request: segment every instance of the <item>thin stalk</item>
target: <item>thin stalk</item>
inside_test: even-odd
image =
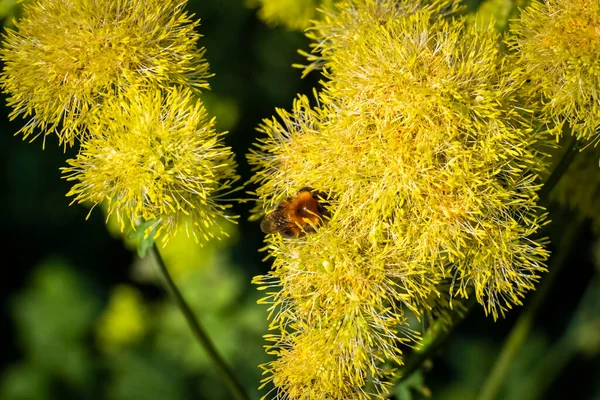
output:
[[[535,293],[531,302],[527,304],[521,313],[504,344],[500,354],[495,363],[482,388],[479,400],[492,400],[496,398],[501,388],[512,361],[523,345],[530,332],[537,312],[545,300],[559,273],[566,261],[576,241],[580,229],[583,221],[579,220],[571,224],[563,235],[560,248],[558,252],[552,259],[548,274],[544,278],[539,288]]]
[[[595,316],[598,315],[597,309],[600,304],[600,280],[597,274],[589,283],[584,293],[579,302],[569,326],[561,338],[547,351],[527,378],[522,390],[523,400],[537,400],[543,398],[550,385],[568,365],[571,360],[580,352],[585,351],[582,347],[580,336],[582,330],[586,329],[586,324],[595,324]]]
[[[577,153],[577,139],[571,135],[568,140],[567,150],[546,181],[538,193],[540,201],[539,202],[543,205],[548,202],[550,193],[554,188],[566,171],[570,165]]]
[[[466,305],[466,310],[462,313],[455,313],[451,327],[445,327],[438,321],[430,328],[423,340],[424,346],[418,349],[414,350],[410,357],[399,372],[399,378],[393,383],[397,385],[402,382],[412,375],[419,367],[439,349],[449,335],[456,329],[459,324],[468,314],[476,302],[474,293],[472,294]]]
[[[236,378],[221,355],[218,352],[212,341],[203,328],[172,279],[156,245],[152,244],[151,251],[156,263],[159,273],[162,277],[168,290],[180,311],[185,318],[191,330],[195,337],[208,354],[227,384],[233,395],[236,400],[250,400],[242,386]]]

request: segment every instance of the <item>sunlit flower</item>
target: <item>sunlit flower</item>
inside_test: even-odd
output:
[[[393,371],[380,365],[383,359],[391,360],[398,365],[402,363],[400,345],[417,337],[406,326],[402,305],[410,300],[410,294],[399,287],[399,283],[408,276],[400,277],[398,271],[385,262],[394,256],[378,249],[360,249],[344,231],[335,232],[331,229],[321,229],[298,240],[284,240],[279,234],[269,238],[269,246],[275,259],[272,274],[258,277],[254,281],[268,295],[261,301],[270,305],[271,319],[270,328],[281,332],[269,336],[268,352],[279,356],[276,360],[263,366],[269,374],[263,382],[272,381],[281,398],[304,398],[363,399],[367,392],[385,393],[386,387],[384,379]],[[374,385],[366,390],[364,385]]]
[[[8,103],[13,109],[11,117],[23,116],[28,121],[21,130],[24,136],[57,133],[60,143],[70,145],[83,134],[88,113],[108,97],[122,92],[128,85],[145,83],[163,85],[180,84],[199,89],[207,86],[205,79],[208,75],[208,65],[203,58],[204,50],[196,48],[199,34],[194,31],[198,24],[184,10],[185,2],[170,0],[149,0],[145,1],[125,0],[40,0],[24,5],[23,18],[5,34],[3,48],[1,52],[5,67],[0,81],[5,92],[9,95]]]
[[[190,89],[173,87],[169,91],[131,88],[119,97],[107,101],[99,112],[90,119],[90,138],[84,142],[77,157],[68,161],[70,167],[62,169],[66,179],[76,182],[69,194],[77,202],[88,201],[95,204],[108,200],[108,215],[115,214],[123,226],[126,221],[144,220],[156,222],[152,227],[157,235],[163,235],[164,242],[181,227],[190,224],[190,233],[205,239],[224,232],[214,228],[219,217],[230,218],[223,213],[228,205],[220,202],[219,197],[223,195],[237,178],[231,149],[222,144],[222,133],[215,132],[215,118],[210,119],[201,101],[195,98]]]
[[[550,135],[533,130],[533,117],[519,106],[519,90],[501,52],[493,26],[467,25],[464,20],[439,17],[454,9],[454,1],[437,2],[360,0],[340,3],[336,11],[309,30],[314,46],[308,69],[322,68],[327,79],[315,105],[301,95],[290,112],[278,110],[279,117],[264,121],[260,130],[266,134],[248,160],[258,168],[253,181],[258,184],[259,213],[267,211],[306,185],[328,194],[329,215],[317,231],[296,239],[281,239],[277,234],[268,238],[268,248],[275,261],[272,273],[256,280],[270,291],[264,302],[272,303],[272,329],[281,330],[271,351],[280,357],[266,367],[281,398],[367,398],[386,392],[384,360],[402,361],[397,349],[402,340],[414,340],[410,330],[404,329],[404,311],[441,318],[445,307],[432,300],[474,296],[495,319],[514,305],[536,284],[548,255],[541,242],[531,238],[544,221],[537,204],[538,175],[546,166],[545,155],[539,150]],[[318,362],[305,353],[313,333],[329,351],[320,352]],[[328,345],[321,336],[342,327],[349,339]],[[306,360],[303,378],[289,371],[300,371],[301,360]],[[320,385],[307,386],[312,379]],[[343,388],[338,396],[333,388]]]
[[[301,332],[297,332],[278,338],[267,338],[267,340],[276,340],[274,347],[268,347],[268,351],[273,350],[272,354],[277,355],[277,360],[263,367],[269,375],[263,382],[273,381],[275,394],[274,398],[291,399],[337,399],[352,400],[367,399],[373,396],[382,397],[389,384],[375,385],[371,388],[364,388],[368,382],[378,381],[382,376],[373,376],[373,372],[381,375],[381,369],[372,363],[371,355],[364,352],[368,348],[367,337],[360,337],[365,331],[353,325],[360,320],[351,315],[343,321],[332,322],[331,327],[308,327]],[[384,376],[390,375],[391,371],[387,371]]]
[[[519,20],[510,26],[513,36],[509,41],[516,54],[518,64],[522,69],[521,80],[528,84],[531,100],[535,100],[541,96],[544,114],[561,125],[566,120],[576,132],[578,137],[595,141],[600,140],[600,3],[596,0],[545,0],[532,2],[522,13]]]

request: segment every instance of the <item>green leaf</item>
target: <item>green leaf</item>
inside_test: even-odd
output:
[[[138,256],[142,258],[146,255],[149,248],[154,244],[154,240],[158,226],[157,221],[151,220],[153,221],[146,221],[136,224],[136,229],[129,232],[127,236],[128,239],[137,241],[137,250]]]
[[[416,371],[405,380],[403,381],[395,387],[393,392],[397,400],[413,400],[414,397],[413,392],[419,393],[427,397],[430,397],[430,392],[425,384],[423,375],[421,371]]]
[[[155,354],[123,351],[113,353],[109,359],[109,367],[111,374],[107,388],[106,398],[113,400],[186,400],[185,390],[186,387],[182,371],[175,365],[159,355]]]
[[[4,371],[0,383],[0,398],[4,400],[50,400],[50,380],[46,373],[29,363],[24,363],[9,368]]]

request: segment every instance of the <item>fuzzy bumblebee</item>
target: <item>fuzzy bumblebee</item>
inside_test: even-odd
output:
[[[269,234],[278,232],[284,237],[288,238],[297,237],[309,232],[314,232],[317,226],[321,224],[326,213],[326,195],[322,192],[318,192],[309,187],[306,187],[299,190],[295,197],[290,197],[283,201],[271,212],[266,215],[261,222],[260,227],[263,232]]]

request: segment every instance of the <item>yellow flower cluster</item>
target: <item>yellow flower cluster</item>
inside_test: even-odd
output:
[[[221,135],[214,130],[215,118],[209,119],[203,104],[195,99],[190,89],[174,87],[168,90],[153,89],[149,90],[130,89],[121,96],[107,100],[101,109],[89,122],[89,139],[82,143],[80,151],[76,158],[68,161],[70,167],[62,169],[66,179],[77,182],[69,193],[77,202],[90,201],[98,203],[108,199],[108,215],[114,213],[121,224],[138,220],[156,221],[156,234],[165,233],[165,238],[172,236],[178,228],[190,222],[193,228],[189,231],[195,236],[198,232],[206,241],[213,233],[218,218],[229,205],[216,202],[219,191],[231,188],[231,179],[223,181],[222,177],[235,177],[235,164],[231,150],[221,145]]]
[[[269,253],[275,259],[271,274],[254,279],[267,294],[263,302],[271,305],[272,330],[280,331],[270,336],[268,350],[279,358],[264,366],[277,394],[274,398],[364,399],[383,396],[387,390],[386,378],[394,373],[383,360],[402,364],[400,344],[418,339],[406,326],[405,311],[410,310],[419,316],[451,306],[452,298],[474,296],[494,318],[502,315],[535,286],[549,254],[533,235],[545,221],[536,203],[540,174],[547,164],[541,148],[551,136],[533,129],[533,117],[519,105],[519,89],[498,45],[500,39],[491,26],[468,25],[462,18],[445,18],[455,9],[452,1],[433,1],[427,5],[415,0],[358,0],[341,2],[308,32],[315,43],[307,70],[321,68],[326,80],[314,106],[303,95],[295,101],[292,111],[278,110],[278,117],[266,120],[259,129],[266,134],[248,158],[257,171],[253,179],[259,186],[256,191],[261,204],[257,212],[266,212],[304,186],[327,193],[328,216],[316,232],[287,240],[276,234],[267,238]],[[446,297],[445,305],[431,300]]]
[[[596,142],[600,141],[600,59],[597,55],[600,51],[600,2],[596,0],[545,0],[532,2],[522,13],[519,20],[511,26],[512,37],[509,42],[516,55],[517,63],[521,68],[522,72],[518,78],[529,86],[530,102],[541,98],[543,111],[547,118],[561,125],[565,121],[569,123],[579,138]]]
[[[196,47],[200,35],[194,31],[199,24],[185,10],[185,2],[173,0],[38,0],[24,6],[23,18],[6,34],[1,56],[6,65],[0,77],[0,84],[9,96],[8,104],[14,108],[10,117],[22,116],[29,119],[21,130],[25,137],[56,134],[61,145],[69,146],[80,142],[79,154],[63,170],[66,179],[76,182],[68,195],[75,196],[75,202],[108,203],[108,215],[115,214],[123,227],[126,221],[133,226],[142,219],[152,224],[144,232],[154,237],[160,235],[165,243],[181,226],[204,239],[214,235],[216,221],[226,208],[217,198],[237,179],[231,150],[222,143],[222,133],[215,132],[215,119],[208,116],[201,100],[196,97],[202,88],[208,88],[208,64],[204,58],[204,48]]]
[[[2,55],[5,65],[0,82],[9,95],[8,104],[13,107],[11,118],[21,116],[29,119],[21,131],[27,137],[32,134],[40,135],[39,129],[46,135],[56,133],[61,143],[73,145],[75,139],[83,134],[88,114],[108,97],[117,95],[128,86],[140,83],[162,85],[179,84],[196,88],[207,87],[208,65],[202,57],[204,52],[196,47],[200,35],[194,31],[197,25],[184,10],[184,3],[173,0],[149,0],[144,2],[128,0],[43,0],[24,5],[23,17],[13,29],[7,30]]]

